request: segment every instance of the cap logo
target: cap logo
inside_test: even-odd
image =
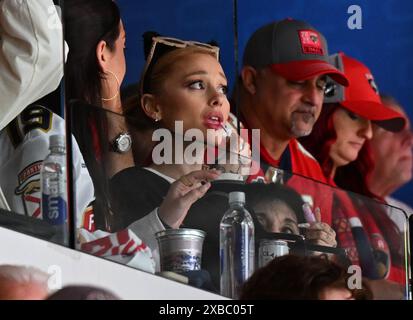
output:
[[[365,74],[367,81],[368,79],[369,84],[376,94],[378,95],[379,93],[378,87],[374,80],[374,78],[372,74],[366,73],[368,74]]]
[[[310,30],[300,30],[299,33],[299,37],[303,53],[306,54],[320,55],[324,55],[324,52],[321,40],[319,35],[316,31]]]

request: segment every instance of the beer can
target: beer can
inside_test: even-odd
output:
[[[262,267],[264,266],[276,257],[287,255],[289,252],[289,248],[287,242],[283,240],[262,239],[259,244],[259,248],[258,267]]]

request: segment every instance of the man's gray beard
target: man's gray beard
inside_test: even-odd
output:
[[[310,124],[311,122],[311,127],[310,129],[306,131],[300,130],[297,128],[296,123],[298,121],[295,116],[297,115],[295,114],[293,114],[291,121],[291,123],[290,132],[293,137],[298,138],[302,137],[307,136],[310,134],[315,123],[315,121],[314,117],[305,117],[300,120],[303,120],[306,124]]]
[[[297,129],[295,125],[295,123],[293,120],[290,130],[291,134],[296,138],[304,137],[305,136],[309,136],[307,135],[311,134],[312,129],[305,131]]]

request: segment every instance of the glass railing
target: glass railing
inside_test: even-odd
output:
[[[310,256],[323,255],[338,263],[350,273],[360,269],[362,277],[375,281],[397,283],[404,297],[408,298],[409,268],[408,223],[407,216],[402,210],[354,193],[345,191],[277,168],[267,168],[264,180],[249,182],[246,170],[242,175],[229,172],[235,165],[226,166],[221,163],[220,170],[230,169],[214,180],[205,195],[191,205],[179,227],[206,231],[203,246],[201,268],[203,281],[209,283],[203,287],[219,293],[220,281],[220,244],[219,237],[220,223],[224,213],[228,210],[228,193],[241,190],[246,196],[246,207],[252,215],[255,227],[255,265],[259,266],[261,240],[284,240],[288,245],[290,254]],[[82,123],[82,116],[88,125],[80,128],[73,126],[73,133],[79,145],[87,167],[91,166],[94,171],[90,170],[95,190],[94,227],[80,224],[91,220],[77,214],[77,227],[86,227],[91,231],[99,229],[114,233],[129,228],[148,245],[154,258],[156,272],[161,272],[160,250],[155,233],[171,227],[160,216],[159,208],[163,205],[164,217],[168,217],[168,209],[175,210],[171,204],[162,204],[183,163],[176,162],[176,153],[168,154],[184,136],[174,135],[173,146],[168,150],[166,131],[162,141],[153,141],[152,133],[136,129],[136,120],[81,103],[75,103],[71,106],[73,122]],[[115,123],[128,131],[132,138],[132,153],[119,154],[112,150],[113,134],[108,131]],[[321,235],[312,235],[309,211],[328,226],[327,232]],[[203,142],[192,141],[183,145],[183,152],[192,145],[192,151],[197,145],[206,155],[208,148]],[[390,221],[389,214],[405,222],[401,230]],[[166,164],[154,166],[152,159],[164,159]],[[210,163],[209,168],[218,166]]]
[[[123,106],[129,106],[125,116],[79,101],[66,101],[67,110],[63,111],[63,93],[60,88],[53,94],[38,102],[35,108],[22,113],[18,120],[13,120],[1,134],[8,145],[2,145],[2,157],[6,159],[1,165],[0,225],[53,242],[59,242],[61,228],[42,220],[41,203],[40,164],[48,154],[49,136],[55,133],[66,135],[63,115],[67,116],[68,131],[73,135],[67,145],[69,179],[67,191],[69,222],[70,229],[64,242],[72,247],[146,271],[158,273],[215,292],[220,292],[220,255],[219,226],[223,215],[228,208],[228,194],[236,190],[246,194],[246,207],[252,215],[255,228],[255,268],[259,266],[262,240],[281,240],[287,244],[289,253],[306,256],[323,255],[351,271],[361,269],[362,276],[378,283],[377,290],[387,291],[387,283],[398,284],[405,298],[409,297],[410,262],[409,227],[406,213],[399,209],[360,195],[329,186],[307,178],[274,168],[266,168],[262,178],[257,177],[255,164],[260,161],[252,151],[252,157],[242,156],[244,168],[251,159],[253,172],[241,170],[238,162],[228,165],[216,159],[238,159],[238,154],[213,145],[205,145],[203,138],[195,142],[179,133],[181,123],[175,127],[174,133],[162,131],[153,136],[154,128],[145,124],[134,110],[139,108],[138,83],[145,62],[141,36],[145,31],[152,30],[166,36],[199,41],[216,41],[220,47],[220,60],[228,80],[229,89],[233,88],[242,59],[242,50],[253,30],[270,21],[288,16],[306,20],[324,32],[330,44],[330,52],[345,50],[349,53],[356,52],[374,60],[371,48],[382,43],[383,33],[378,33],[380,41],[373,37],[364,50],[361,45],[365,40],[365,33],[353,29],[339,30],[331,26],[331,13],[339,7],[319,3],[316,12],[301,1],[279,2],[273,3],[266,1],[251,6],[249,1],[232,1],[210,0],[199,3],[184,1],[138,1],[118,1],[127,35],[127,71],[121,89]],[[183,272],[184,276],[161,271],[160,250],[155,233],[177,226],[168,218],[175,213],[174,202],[164,204],[170,185],[184,173],[189,173],[192,169],[216,168],[225,172],[212,182],[208,191],[188,208],[184,218],[178,221],[178,227],[205,231],[200,272]],[[331,227],[325,233],[311,234],[311,216],[308,211],[321,216],[321,221]],[[199,165],[180,167],[185,156],[198,160]],[[128,145],[129,139],[124,133],[129,133],[132,142],[131,149],[123,153],[118,150]],[[401,60],[401,49],[393,45],[392,49]],[[155,159],[168,163],[161,166],[152,166]],[[399,74],[401,80],[409,73],[403,69]],[[346,26],[351,17],[346,16],[341,25]],[[378,15],[374,21],[381,23],[383,15]],[[129,250],[132,243],[137,244],[138,249]],[[41,138],[27,135],[36,131]],[[398,226],[394,225],[392,220],[402,221]],[[194,181],[183,180],[190,186]],[[280,224],[281,215],[286,223]],[[140,251],[145,253],[141,262]],[[383,67],[381,81],[386,71]],[[23,159],[16,167],[17,159]]]

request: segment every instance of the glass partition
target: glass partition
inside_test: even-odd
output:
[[[395,38],[384,32],[373,32],[380,40],[359,29],[358,11],[368,4],[353,8],[353,19],[347,11],[350,5],[333,6],[324,2],[310,3],[320,11],[307,10],[302,1],[278,2],[260,1],[252,6],[249,1],[138,1],[118,0],[122,25],[115,18],[116,40],[108,30],[99,34],[98,45],[92,48],[93,63],[85,63],[81,54],[86,42],[77,43],[79,36],[93,31],[91,27],[77,28],[71,19],[81,16],[67,7],[66,39],[70,47],[66,71],[79,66],[95,76],[92,80],[67,74],[65,93],[59,83],[63,73],[63,58],[68,53],[62,39],[62,27],[58,15],[61,11],[50,2],[36,5],[38,34],[47,35],[43,46],[33,43],[33,48],[42,49],[36,67],[40,74],[32,76],[37,87],[24,89],[15,97],[33,97],[22,100],[19,112],[1,123],[2,149],[0,171],[0,225],[134,267],[211,291],[220,293],[220,223],[229,206],[229,192],[239,191],[245,193],[245,207],[251,214],[255,232],[253,268],[258,269],[275,256],[287,253],[305,256],[321,255],[336,262],[348,271],[380,284],[375,290],[385,291],[394,283],[409,298],[410,265],[409,230],[407,216],[401,209],[273,167],[260,171],[259,136],[240,135],[251,142],[250,154],[237,139],[237,120],[230,115],[227,124],[224,120],[230,110],[228,100],[240,98],[230,89],[235,86],[244,47],[250,34],[263,23],[290,16],[307,20],[323,31],[329,40],[331,53],[342,50],[372,59],[376,65],[383,67],[378,76],[379,82],[386,82],[389,71],[375,52],[380,52],[386,61],[394,60],[392,53],[382,50],[382,37]],[[49,195],[41,185],[41,165],[49,153],[49,140],[52,135],[66,136],[65,120],[71,137],[67,139],[66,155],[61,154],[61,178],[67,169],[69,179],[57,180],[60,199],[42,202],[42,194]],[[162,54],[186,46],[196,47],[194,54],[209,53],[198,60],[188,55],[168,76],[153,78],[164,83],[162,88],[139,82],[143,73],[154,67],[144,61],[160,61]],[[180,229],[191,248],[182,248],[179,255],[161,262],[161,250],[174,250],[180,246],[160,247],[163,238],[170,244]],[[394,90],[396,84],[405,89],[407,73],[404,64],[392,81],[383,86]],[[96,81],[102,81],[97,96],[72,94],[96,85]],[[148,42],[145,53],[142,35],[145,31],[158,32],[157,40]],[[191,101],[196,107],[186,105],[185,90],[191,90],[199,99]],[[343,14],[341,26],[331,25],[331,12]],[[197,94],[212,88],[220,93],[209,100]],[[392,46],[401,61],[405,45],[402,41]],[[221,111],[207,112],[209,103],[219,106]],[[176,74],[194,77],[181,83]],[[202,125],[213,131],[209,137],[206,130],[195,130]],[[323,230],[313,230],[316,222],[323,223]],[[409,90],[401,90],[403,100],[408,98]],[[112,12],[104,20],[104,24],[117,15]],[[187,61],[199,69],[186,70]],[[127,48],[124,69],[122,46]],[[183,94],[177,98],[168,94],[173,91]],[[231,113],[239,115],[238,108],[231,106]],[[7,34],[1,33],[1,41],[7,42]],[[203,239],[202,256],[198,248]],[[402,221],[398,227],[392,220]],[[379,21],[387,15],[379,14]],[[23,77],[29,74],[16,72]]]
[[[119,47],[126,47],[124,67],[122,53],[114,65],[107,62],[103,44],[99,63],[101,90],[96,97],[72,94],[83,79],[69,79],[66,83],[68,124],[73,135],[71,157],[83,170],[86,179],[81,183],[73,176],[73,207],[76,230],[72,229],[78,249],[212,291],[220,293],[220,222],[228,208],[229,192],[240,191],[246,195],[246,207],[251,213],[255,228],[255,250],[254,267],[261,266],[260,257],[272,257],[271,244],[288,244],[279,250],[305,256],[324,255],[352,272],[361,268],[362,276],[373,281],[397,283],[407,298],[409,267],[408,230],[406,216],[402,211],[362,196],[335,188],[290,172],[266,166],[264,172],[260,171],[260,149],[259,130],[250,136],[240,135],[251,143],[251,152],[245,151],[240,156],[235,151],[242,148],[237,138],[239,121],[230,115],[228,122],[224,121],[229,113],[241,115],[236,105],[240,96],[234,91],[246,42],[254,30],[265,23],[290,16],[307,21],[323,31],[331,43],[330,53],[343,50],[350,44],[349,54],[358,54],[366,34],[356,28],[349,16],[343,17],[343,25],[331,24],[332,5],[319,2],[320,11],[309,10],[301,0],[285,3],[262,0],[252,6],[248,1],[132,1],[118,0],[121,20]],[[180,269],[162,268],[161,255],[166,246],[159,247],[158,241],[175,239],[179,236],[197,239],[188,243],[198,243],[203,238],[202,259],[193,247],[168,260],[169,264],[180,265]],[[183,56],[168,54],[189,46],[194,48],[193,55]],[[288,216],[286,225],[277,224],[279,211]],[[389,215],[400,218],[402,225],[398,230],[391,222]],[[333,6],[345,15],[348,5]],[[314,230],[315,222],[323,223],[323,230]],[[188,265],[202,269],[188,273]],[[218,177],[209,171],[214,168],[221,173]],[[143,32],[153,31],[144,41]],[[81,59],[73,61],[69,65],[80,65]],[[72,45],[72,55],[77,53],[76,45]],[[218,107],[210,112],[209,103]],[[374,51],[366,48],[368,58]],[[209,137],[206,130],[195,129],[213,129]],[[376,290],[387,290],[385,284]],[[194,100],[187,99],[189,91]]]
[[[188,279],[197,278],[198,282],[187,280],[191,284],[197,283],[201,288],[220,293],[220,223],[224,214],[228,209],[228,194],[234,191],[243,191],[246,197],[246,207],[253,217],[255,229],[255,268],[259,267],[259,260],[272,255],[264,252],[262,240],[282,240],[287,242],[289,253],[299,255],[323,255],[338,263],[351,274],[358,274],[367,279],[399,284],[404,297],[408,298],[409,257],[408,236],[408,221],[405,213],[400,209],[383,204],[363,196],[326,185],[310,179],[275,168],[269,167],[260,180],[255,178],[250,181],[247,174],[252,172],[238,170],[234,173],[235,164],[215,163],[208,162],[206,154],[211,146],[195,140],[182,145],[184,155],[194,155],[198,146],[205,157],[203,169],[217,167],[222,171],[227,170],[221,176],[212,181],[209,190],[191,205],[181,221],[180,228],[196,229],[206,232],[203,244],[201,269],[197,274],[182,272]],[[177,180],[173,176],[177,165],[183,165],[174,158],[168,163],[168,141],[168,131],[160,131],[164,138],[159,141],[159,135],[140,130],[136,125],[137,120],[82,103],[71,103],[72,115],[80,110],[74,121],[80,123],[80,113],[89,122],[79,130],[75,124],[73,133],[80,147],[87,166],[92,168],[96,197],[94,209],[94,227],[82,223],[92,221],[78,216],[77,226],[91,231],[99,229],[111,232],[119,232],[127,228],[132,231],[151,249],[155,264],[155,273],[161,272],[160,250],[155,233],[171,227],[160,213],[160,207],[168,214],[174,215],[174,205],[166,200],[171,189],[171,183]],[[126,126],[132,138],[134,165],[130,160],[130,154],[114,153],[111,148],[112,141],[106,138],[111,126]],[[333,229],[325,234],[334,235],[330,239],[309,234],[312,213],[318,218],[316,212],[320,214],[322,221]],[[405,223],[400,231],[390,221],[389,214],[397,217]],[[239,159],[238,155],[221,148],[215,149],[215,155],[224,154]],[[173,147],[188,138],[174,132]],[[91,137],[95,148],[82,148]],[[152,164],[161,158],[166,162],[160,168]],[[244,161],[244,168],[255,169],[251,162]]]

